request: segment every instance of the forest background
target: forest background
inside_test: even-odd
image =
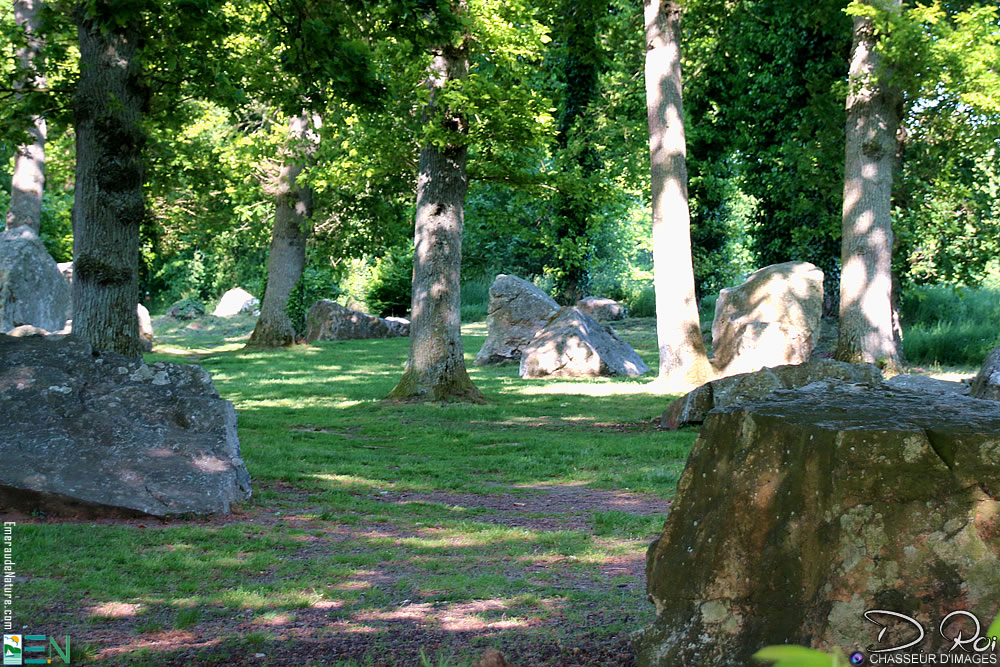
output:
[[[289,300],[289,313],[300,330],[307,308],[318,298],[333,298],[377,314],[404,314],[410,304],[416,157],[429,135],[420,113],[427,64],[425,31],[418,18],[435,2],[339,3],[335,12],[304,0],[227,3],[210,0],[141,1],[146,26],[156,26],[142,64],[153,92],[145,118],[146,209],[141,231],[140,293],[154,313],[183,298],[209,302],[237,284],[263,296],[278,175],[288,140],[288,120],[305,107],[323,117],[318,146],[298,180],[314,192],[306,267]],[[463,320],[484,317],[488,286],[499,271],[529,278],[566,304],[588,293],[620,299],[635,317],[654,315],[642,5],[622,0],[470,0],[472,54],[469,79],[449,92],[469,119],[469,177],[462,262]],[[708,312],[715,293],[763,265],[789,260],[811,261],[824,270],[833,311],[839,277],[845,106],[852,23],[844,1],[688,0],[683,21],[684,84],[693,256],[697,292]],[[997,332],[1000,228],[1000,19],[996,5],[979,2],[907,3],[893,31],[907,99],[893,199],[894,272],[902,288],[906,355],[911,362],[978,363],[1000,339]],[[56,261],[71,261],[75,155],[71,99],[79,56],[66,2],[51,2],[43,8],[45,89],[33,95],[5,87],[0,142],[0,210],[7,208],[14,151],[24,142],[25,118],[43,113],[49,124],[41,236]],[[7,5],[0,16],[3,80],[18,78],[16,51],[25,39]]]

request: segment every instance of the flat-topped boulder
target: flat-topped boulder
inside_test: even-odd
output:
[[[827,359],[813,359],[801,364],[784,365],[749,373],[734,375],[705,383],[670,404],[662,416],[661,427],[674,429],[687,425],[702,423],[710,410],[750,400],[760,400],[776,390],[799,388],[820,380],[836,379],[852,383],[878,385],[882,380],[882,374],[876,366],[862,363],[854,364]]]
[[[324,299],[316,302],[307,313],[305,338],[309,341],[326,340],[330,341],[341,340],[390,338],[409,335],[409,323],[398,318],[390,320],[352,310],[333,301]]]
[[[989,353],[982,366],[980,371],[973,380],[970,389],[970,395],[977,398],[1000,401],[1000,345]]]
[[[95,352],[89,344],[75,337],[33,335],[20,338],[0,335],[0,411],[5,425],[0,430],[0,458],[8,463],[0,467],[0,509],[78,516],[125,515],[219,515],[229,513],[231,504],[250,497],[250,479],[240,453],[234,405],[219,397],[207,372],[198,366],[162,363],[150,365],[110,352]]]
[[[610,326],[602,325],[592,318],[572,307],[564,307],[539,331],[522,351],[519,373],[522,378],[562,377],[639,376],[650,370],[631,346],[620,338]]]
[[[576,308],[582,312],[597,320],[612,321],[623,320],[627,315],[627,308],[623,305],[613,299],[593,296],[588,296],[576,302]]]
[[[949,393],[931,393],[881,385],[874,387],[831,380],[817,382],[797,390],[779,390],[762,400],[718,408],[709,413],[686,464],[669,517],[647,556],[647,592],[657,611],[656,621],[635,636],[639,665],[741,666],[751,664],[750,655],[768,644],[800,644],[823,650],[886,649],[904,645],[916,635],[910,623],[888,623],[885,635],[863,615],[868,609],[888,610],[914,618],[926,631],[923,640],[899,653],[947,652],[951,646],[936,627],[954,609],[967,610],[987,624],[1000,610],[1000,404]]]
[[[728,375],[757,371],[763,367],[802,363],[808,360],[819,338],[823,303],[823,272],[808,262],[786,262],[765,267],[751,274],[743,284],[721,290],[716,305],[712,334],[714,356],[712,362],[719,374]]]
[[[58,267],[38,237],[23,227],[0,233],[0,334],[19,326],[28,325],[49,331],[59,331],[64,327],[71,304],[71,289]]]
[[[237,315],[244,312],[251,312],[260,306],[260,300],[241,287],[236,287],[225,292],[214,310],[213,315],[219,317],[229,317]]]
[[[559,310],[559,304],[532,283],[512,275],[499,274],[490,288],[487,323],[487,338],[474,360],[474,365],[491,365],[519,361],[523,350],[531,341],[535,335]]]

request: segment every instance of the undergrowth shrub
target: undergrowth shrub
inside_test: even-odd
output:
[[[474,322],[484,320],[488,314],[489,290],[494,280],[487,278],[479,278],[463,282],[461,289],[461,322]]]
[[[990,350],[1000,344],[1000,290],[942,286],[914,287],[904,293],[901,304],[901,314],[904,336],[903,343],[906,360],[910,363],[979,366]]]
[[[382,257],[377,260],[365,294],[365,301],[371,313],[382,317],[391,316],[405,316],[410,309],[413,262],[413,246],[409,245],[392,248]]]
[[[318,266],[307,264],[302,275],[291,292],[286,307],[286,311],[296,332],[302,335],[305,331],[305,322],[308,311],[316,301],[323,299],[333,300],[340,296],[342,292],[338,286],[334,272],[329,266]]]

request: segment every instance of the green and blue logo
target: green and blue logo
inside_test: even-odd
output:
[[[48,637],[44,635],[3,635],[3,665],[53,664],[55,657],[61,658],[63,664],[70,664],[70,637],[67,635],[63,646],[60,646],[55,637]],[[27,645],[28,642],[41,643],[41,645]],[[48,644],[44,643],[48,640]]]

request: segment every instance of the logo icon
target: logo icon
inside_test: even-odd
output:
[[[23,665],[23,644],[21,635],[5,635],[3,637],[3,665]]]
[[[856,651],[849,656],[849,661],[851,665],[860,665],[864,664],[866,658],[864,654],[860,651]]]

